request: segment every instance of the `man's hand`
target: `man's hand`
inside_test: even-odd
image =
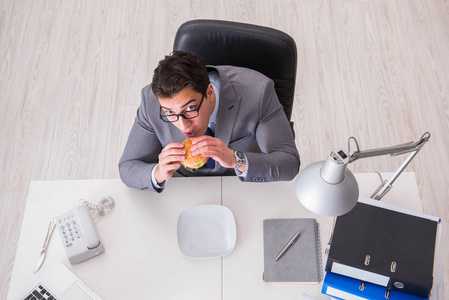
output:
[[[179,169],[181,165],[181,161],[185,160],[185,155],[186,151],[184,149],[184,145],[181,143],[170,143],[162,150],[158,157],[159,159],[159,164],[156,169],[154,174],[156,181],[160,184],[166,180],[170,179],[175,171]]]
[[[236,165],[236,159],[234,154],[234,150],[228,148],[220,139],[208,136],[201,136],[195,139],[194,139],[192,143],[193,145],[191,149],[194,156],[200,154],[210,157],[216,161],[218,161],[220,165],[226,168],[234,168]],[[242,172],[246,169],[243,165],[240,169]]]

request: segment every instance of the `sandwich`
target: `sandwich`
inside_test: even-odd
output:
[[[192,141],[196,138],[194,137],[190,138],[187,138],[181,143],[184,144],[184,148],[186,151],[185,160],[180,162],[187,168],[194,169],[196,169],[195,170],[200,168],[205,165],[208,159],[208,157],[206,157],[200,154],[195,156],[193,156],[191,150],[190,150],[192,146]]]

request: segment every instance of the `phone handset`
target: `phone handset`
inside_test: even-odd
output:
[[[56,218],[57,220],[57,227],[59,232],[66,252],[69,259],[70,263],[75,264],[81,262],[104,252],[104,247],[99,237],[95,224],[90,216],[89,209],[85,206],[80,206]]]
[[[93,249],[97,248],[100,244],[100,242],[97,231],[87,207],[85,206],[80,206],[75,209],[75,212],[81,232],[84,237],[85,242],[88,249]]]

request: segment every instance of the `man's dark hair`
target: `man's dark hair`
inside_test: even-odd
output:
[[[196,56],[190,53],[179,51],[175,51],[168,55],[164,59],[160,61],[154,72],[151,89],[157,97],[166,98],[170,98],[188,86],[199,93],[204,93],[209,83],[209,79],[207,69],[205,63]]]

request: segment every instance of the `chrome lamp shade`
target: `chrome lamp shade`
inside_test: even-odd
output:
[[[340,182],[332,183],[323,178],[323,174],[326,179],[325,168],[325,164],[329,161],[321,161],[312,164],[305,168],[298,176],[295,183],[295,187],[297,198],[307,209],[318,215],[333,216],[339,216],[345,214],[354,208],[358,200],[359,192],[358,184],[352,172],[346,168],[346,164],[343,168],[336,170],[337,173],[335,178],[343,178]]]

